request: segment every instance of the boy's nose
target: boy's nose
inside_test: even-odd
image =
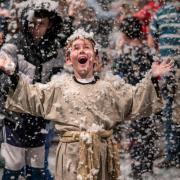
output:
[[[34,27],[35,30],[39,29],[39,24],[35,24]]]
[[[82,46],[80,49],[80,53],[84,52],[84,48]]]

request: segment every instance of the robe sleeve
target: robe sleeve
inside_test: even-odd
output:
[[[19,77],[19,80],[15,90],[11,89],[9,91],[5,106],[6,108],[12,111],[23,113],[28,113],[32,115],[45,118],[46,116],[49,112],[53,102],[53,97],[55,89],[55,87],[51,86],[51,83],[43,84],[29,84],[23,77]]]
[[[116,94],[119,98],[118,97],[119,101],[118,103],[120,107],[119,109],[124,109],[120,111],[123,112],[123,119],[127,120],[134,119],[138,119],[144,117],[148,117],[152,114],[156,112],[160,111],[163,106],[163,102],[161,97],[159,95],[158,91],[156,87],[156,84],[153,83],[150,73],[146,75],[146,76],[142,81],[135,86],[132,86],[128,84],[123,83],[125,84],[120,83],[116,88]]]

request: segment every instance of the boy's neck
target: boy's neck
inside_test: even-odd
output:
[[[77,79],[89,79],[94,77],[93,68],[88,74],[86,71],[79,73],[78,72],[74,70],[74,75],[76,78]]]
[[[77,81],[84,84],[91,83],[93,80],[94,82],[94,76],[93,76],[89,78],[83,78],[85,79],[79,78],[81,79],[77,78],[76,79]]]

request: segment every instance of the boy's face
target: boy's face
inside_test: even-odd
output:
[[[50,22],[48,17],[41,18],[35,17],[33,17],[33,21],[30,23],[29,28],[32,35],[34,39],[38,39],[42,38],[50,27]]]
[[[97,63],[98,57],[94,51],[94,49],[93,45],[91,41],[87,39],[78,39],[74,41],[73,40],[71,47],[69,56],[67,58],[67,63],[72,65],[73,67],[74,73],[76,78],[82,79],[85,78],[89,78],[93,76],[94,74],[94,65]]]

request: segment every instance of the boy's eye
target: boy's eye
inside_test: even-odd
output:
[[[73,49],[76,50],[80,49],[80,47],[78,46],[74,46]]]
[[[92,48],[88,45],[82,46],[75,46],[77,45],[73,46],[73,50],[78,50],[82,48],[83,49],[88,49]]]

